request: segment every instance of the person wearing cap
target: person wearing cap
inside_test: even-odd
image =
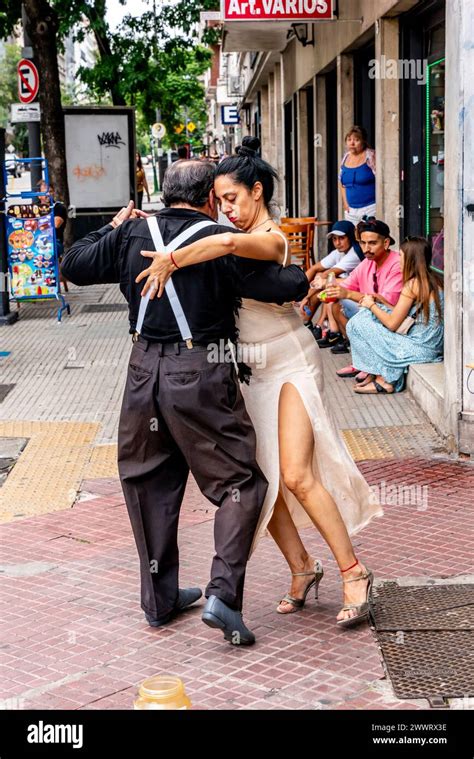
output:
[[[308,300],[308,307],[314,314],[320,302],[315,291],[324,289],[329,274],[331,273],[340,278],[344,278],[364,260],[364,255],[355,237],[355,228],[351,221],[341,220],[334,223],[327,237],[334,244],[334,250],[313,266],[307,270],[306,274],[311,283],[311,287],[314,293]],[[324,348],[332,346],[335,348],[334,352],[348,352],[344,339],[332,314],[332,303],[323,304],[317,323],[313,326],[312,321],[306,322],[306,326],[310,327],[320,347]],[[326,319],[330,327],[327,333],[323,338],[322,327]]]
[[[338,278],[334,284],[326,289],[327,297],[340,299],[338,303],[333,304],[333,314],[342,333],[347,339],[346,326],[348,320],[358,312],[360,302],[365,295],[372,295],[377,302],[392,308],[397,302],[403,287],[403,282],[399,252],[390,250],[390,246],[396,243],[391,236],[389,226],[384,222],[373,217],[369,217],[358,224],[357,230],[365,260],[356,267],[346,279]],[[359,372],[355,367],[350,366],[338,371],[338,377],[355,377]]]

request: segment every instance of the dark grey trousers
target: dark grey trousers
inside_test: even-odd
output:
[[[142,609],[158,620],[170,612],[177,600],[179,560],[177,537],[179,514],[189,471],[193,474],[202,493],[219,508],[216,513],[214,530],[215,550],[206,596],[215,595],[234,609],[241,609],[246,566],[250,549],[267,488],[267,482],[257,464],[255,456],[256,442],[254,429],[248,416],[232,364],[208,362],[208,350],[196,345],[192,350],[176,345],[162,345],[139,338],[132,348],[119,425],[118,446],[119,473],[140,560]]]

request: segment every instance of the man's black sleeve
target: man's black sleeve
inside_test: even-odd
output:
[[[122,224],[115,229],[109,224],[75,242],[65,255],[61,265],[61,271],[65,278],[74,284],[82,286],[95,284],[116,283],[120,282],[120,269],[122,238]]]
[[[288,302],[302,300],[307,294],[309,287],[308,280],[301,268],[295,265],[284,267],[274,262],[264,261],[234,257],[238,295],[260,301],[281,304]]]

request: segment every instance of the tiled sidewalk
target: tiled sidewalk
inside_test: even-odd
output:
[[[198,608],[191,610],[164,629],[149,629],[138,606],[138,580],[137,561],[121,493],[116,480],[85,481],[84,489],[97,497],[76,504],[75,509],[3,525],[3,574],[0,613],[1,620],[3,698],[17,697],[23,708],[130,708],[138,681],[156,672],[172,672],[182,676],[194,706],[202,708],[382,709],[426,708],[426,702],[398,702],[384,676],[376,643],[368,626],[344,632],[336,628],[335,618],[340,605],[341,590],[335,563],[321,539],[311,530],[304,531],[304,542],[324,562],[326,569],[318,603],[311,601],[302,612],[288,616],[276,615],[275,608],[289,581],[283,559],[270,539],[262,541],[249,565],[244,616],[259,638],[252,649],[233,649],[219,633],[202,625]],[[469,465],[416,459],[408,461],[371,461],[360,466],[371,484],[429,483],[428,508],[412,505],[386,506],[386,514],[354,539],[358,551],[379,579],[412,576],[445,577],[465,573],[471,522],[468,493],[474,485],[474,472]],[[206,584],[212,551],[213,510],[190,483],[180,529],[181,584]]]
[[[5,349],[14,351],[6,367],[16,387],[0,406],[0,420],[20,419],[67,425],[68,402],[75,408],[74,423],[95,423],[99,428],[79,498],[73,508],[14,519],[0,526],[2,544],[0,605],[1,697],[10,708],[131,709],[138,682],[151,674],[170,671],[182,677],[194,707],[204,709],[394,709],[427,708],[426,701],[399,702],[383,672],[376,641],[369,626],[343,631],[334,624],[343,597],[337,569],[325,543],[314,530],[305,530],[302,537],[310,552],[323,560],[326,572],[317,603],[311,600],[299,614],[277,615],[274,608],[288,588],[289,575],[285,562],[271,539],[262,540],[249,564],[244,617],[256,634],[258,644],[248,649],[231,648],[219,632],[203,626],[197,605],[163,629],[148,628],[138,602],[138,563],[124,502],[111,458],[125,362],[130,347],[123,313],[91,315],[82,311],[81,293],[74,292],[77,306],[69,327],[48,324],[44,335],[32,310],[18,334],[20,342]],[[334,379],[334,367],[343,365],[345,356],[336,358],[324,350],[327,397],[361,470],[385,501],[385,514],[354,539],[357,552],[379,579],[417,577],[449,577],[467,573],[472,517],[470,490],[474,485],[474,467],[447,457],[436,434],[406,393],[390,397],[354,397],[350,381]],[[180,521],[181,584],[206,586],[212,554],[214,510],[190,480]],[[86,364],[79,381],[60,364],[73,338],[77,361]],[[40,365],[43,382],[37,387],[24,365],[29,351],[45,357]],[[114,288],[98,288],[94,296],[103,302],[119,301]],[[94,369],[94,360],[114,360],[109,371]],[[43,388],[42,407],[34,404]],[[13,339],[13,332],[2,332],[1,338]]]

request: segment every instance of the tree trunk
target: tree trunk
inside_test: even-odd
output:
[[[51,184],[53,185],[57,198],[69,206],[69,192],[67,178],[65,141],[65,134],[57,56],[57,38],[58,20],[56,11],[44,0],[23,0],[28,19],[27,30],[32,42],[34,57],[38,67],[40,80],[39,89],[39,97],[41,112],[41,129],[45,156],[48,161]],[[69,241],[70,225],[69,220],[65,232],[65,243]]]

